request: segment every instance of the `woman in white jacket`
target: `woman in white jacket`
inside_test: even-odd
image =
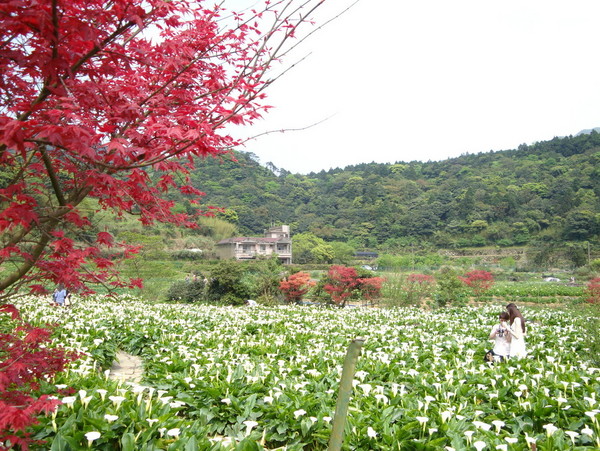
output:
[[[510,357],[514,357],[521,358],[526,357],[527,353],[525,341],[525,336],[526,330],[525,321],[521,313],[514,303],[510,303],[506,307],[509,317],[509,322],[510,326],[509,331],[511,335],[510,350]]]

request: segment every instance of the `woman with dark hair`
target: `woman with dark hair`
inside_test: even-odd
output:
[[[506,307],[509,317],[509,331],[511,335],[510,348],[510,357],[515,357],[519,358],[526,357],[527,353],[524,338],[526,330],[525,321],[520,311],[514,303],[510,303]]]

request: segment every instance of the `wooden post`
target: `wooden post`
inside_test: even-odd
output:
[[[356,337],[350,344],[344,361],[338,396],[334,418],[332,431],[328,447],[328,451],[337,451],[341,450],[343,439],[349,402],[352,391],[352,384],[354,377],[356,365],[364,340]]]

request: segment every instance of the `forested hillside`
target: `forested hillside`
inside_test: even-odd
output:
[[[241,234],[261,234],[266,227],[274,223],[290,224],[294,233],[311,232],[327,241],[347,242],[357,249],[365,248],[389,251],[416,243],[445,248],[455,248],[491,245],[504,246],[524,245],[532,242],[585,241],[597,242],[600,228],[600,133],[592,133],[521,146],[514,150],[467,155],[438,162],[398,162],[394,164],[367,163],[305,175],[294,174],[267,164],[266,168],[257,163],[253,154],[236,153],[237,162],[207,159],[192,176],[194,185],[207,193],[203,203],[227,208],[224,218],[236,223]]]

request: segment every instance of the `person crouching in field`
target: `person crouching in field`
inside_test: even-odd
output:
[[[68,294],[66,289],[65,289],[63,284],[59,284],[56,288],[53,294],[53,302],[55,306],[60,306],[64,307],[65,305],[65,301],[67,297]]]
[[[506,311],[499,314],[499,322],[492,327],[489,337],[490,340],[494,340],[494,346],[491,352],[486,354],[486,360],[491,361],[503,361],[509,358],[511,337],[508,324],[509,315]],[[490,358],[488,356],[491,353]]]

